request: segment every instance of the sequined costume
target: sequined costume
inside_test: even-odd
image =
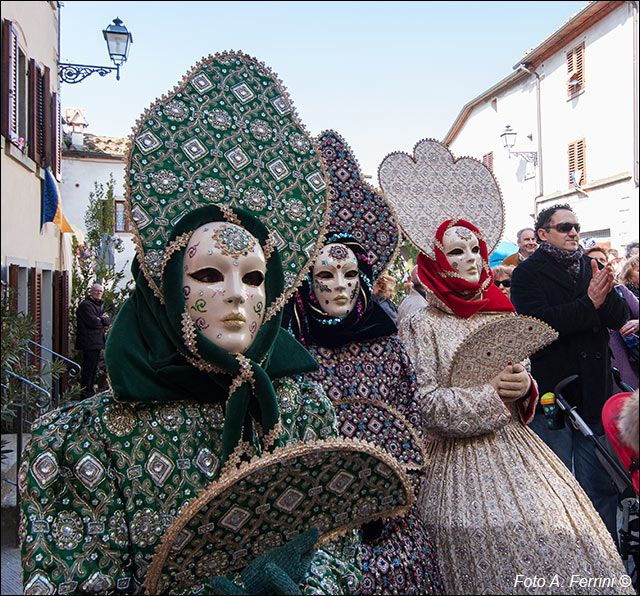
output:
[[[205,593],[231,579],[241,590],[245,571],[262,555],[294,543],[299,527],[290,527],[286,515],[313,512],[314,494],[288,493],[287,472],[268,483],[261,481],[259,465],[252,489],[236,491],[235,474],[259,455],[278,457],[293,441],[323,440],[335,434],[335,411],[319,386],[303,377],[318,367],[305,349],[281,328],[282,306],[296,288],[322,244],[328,206],[323,165],[279,80],[265,65],[238,51],[203,58],[174,89],[143,112],[130,139],[127,158],[126,209],[138,253],[131,267],[136,289],[119,310],[108,338],[105,355],[110,391],[49,413],[36,423],[19,472],[22,515],[20,526],[25,593],[154,593],[154,573],[161,593]],[[220,225],[209,237],[232,268],[259,244],[262,268],[254,285],[264,298],[253,307],[261,322],[250,328],[251,340],[236,350],[227,349],[205,333],[216,317],[211,286],[205,283],[192,304],[187,263],[199,250],[188,242],[209,224]],[[293,576],[284,576],[307,593],[351,593],[360,585],[359,536],[347,526],[344,532],[303,554]],[[243,504],[268,488],[275,501],[263,500],[264,512],[229,505],[218,528],[228,530],[214,550],[198,514],[188,506],[222,483]],[[336,509],[352,478],[338,463],[334,489]],[[236,545],[243,523],[252,516],[257,520],[246,533],[251,541]],[[325,527],[340,532],[342,521],[332,509]],[[214,249],[202,249],[204,273],[210,272]],[[185,518],[198,528],[173,535]],[[180,567],[189,548],[195,553],[189,566]],[[237,292],[229,299],[244,304],[249,296]],[[363,498],[363,520],[374,506]]]
[[[347,344],[338,348],[328,348],[311,344],[308,348],[321,367],[317,372],[311,374],[311,378],[321,383],[326,393],[335,404],[340,434],[345,436],[363,438],[382,446],[401,461],[414,469],[414,482],[419,486],[423,472],[423,453],[414,448],[418,442],[410,434],[410,430],[421,436],[421,418],[418,405],[414,402],[415,380],[412,367],[401,343],[395,335]],[[381,533],[370,541],[365,539],[361,546],[363,567],[360,594],[443,594],[444,589],[437,561],[436,550],[415,506],[401,517],[388,520],[380,527]],[[411,425],[410,429],[395,426],[379,412],[366,406],[370,403],[382,404],[402,414]]]
[[[414,403],[415,379],[408,357],[396,335],[396,326],[378,304],[371,299],[372,281],[381,275],[393,259],[399,239],[399,230],[393,212],[380,193],[363,181],[355,156],[345,140],[334,131],[325,131],[316,139],[329,174],[331,209],[326,244],[337,243],[347,247],[356,255],[360,280],[359,298],[353,310],[343,319],[333,319],[325,313],[306,280],[285,311],[285,327],[301,340],[321,367],[310,376],[321,384],[337,410],[340,435],[368,440],[381,447],[409,468],[417,491],[424,473],[424,447],[422,443],[419,407]],[[363,527],[362,559],[363,567],[361,594],[441,594],[444,590],[433,545],[415,506],[402,516]]]
[[[414,364],[417,376],[430,464],[419,502],[423,518],[435,541],[445,585],[450,593],[465,594],[495,593],[500,594],[552,593],[561,594],[632,594],[634,590],[618,583],[607,586],[606,582],[618,581],[625,573],[613,542],[588,498],[571,473],[527,425],[533,410],[504,404],[489,384],[465,389],[447,386],[453,355],[466,336],[498,314],[478,313],[466,319],[456,316],[428,290],[430,307],[412,314],[401,325],[399,334]],[[581,586],[578,581],[602,577],[604,585]],[[543,578],[534,591],[524,581],[535,577]]]
[[[23,502],[22,532],[25,594],[60,593],[140,593],[149,564],[161,537],[186,502],[219,476],[224,411],[220,403],[205,404],[189,401],[166,405],[120,404],[107,392],[47,414],[36,423],[19,473]],[[316,383],[283,380],[276,387],[283,423],[282,438],[286,441],[299,440],[305,435],[325,437],[335,433],[335,415],[332,407]],[[349,538],[317,551],[303,589],[303,593],[351,593],[358,586],[360,573],[357,542]],[[268,549],[267,543],[256,542],[254,556]],[[191,593],[211,593],[204,584]]]

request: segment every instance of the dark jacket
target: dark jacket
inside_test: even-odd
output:
[[[77,318],[76,349],[83,350],[99,350],[105,348],[105,333],[104,328],[110,325],[112,321],[108,316],[104,314],[104,304],[102,300],[96,300],[92,297],[88,295],[80,304],[77,310]]]
[[[597,311],[586,292],[592,277],[590,258],[584,255],[581,261],[579,277],[574,284],[567,272],[545,251],[538,249],[534,254],[520,264],[513,272],[511,282],[511,301],[519,314],[531,316],[547,323],[559,333],[559,339],[531,356],[532,375],[538,383],[540,395],[552,391],[559,381],[573,374],[579,375],[579,379],[562,392],[569,402],[576,407],[578,412],[595,430],[600,429],[602,406],[613,393],[608,328],[618,329],[629,319],[629,307],[613,289]]]

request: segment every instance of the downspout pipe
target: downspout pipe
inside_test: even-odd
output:
[[[518,70],[523,70],[535,76],[536,78],[536,98],[537,120],[537,141],[538,145],[537,150],[538,166],[538,179],[539,183],[538,190],[538,194],[536,197],[536,203],[534,211],[537,217],[537,200],[544,195],[543,184],[543,164],[542,141],[541,108],[540,77],[538,73],[529,65],[525,63],[521,63],[518,67]]]
[[[632,70],[633,90],[633,120],[634,142],[633,154],[634,156],[634,182],[637,189],[639,185],[639,151],[638,112],[639,108],[638,93],[638,28],[638,2],[634,0],[631,4],[632,8],[633,30],[633,66]]]

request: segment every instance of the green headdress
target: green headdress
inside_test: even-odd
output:
[[[239,52],[211,55],[197,64],[174,90],[154,103],[137,122],[130,140],[126,189],[127,213],[132,225],[138,255],[133,271],[137,286],[133,296],[122,308],[109,335],[106,357],[110,378],[117,400],[127,401],[218,400],[228,395],[223,444],[225,458],[237,445],[244,429],[248,432],[250,415],[257,422],[266,446],[274,442],[279,418],[272,379],[315,369],[316,365],[306,351],[280,328],[281,308],[303,279],[322,243],[328,214],[326,172],[312,140],[300,122],[282,83],[265,65]],[[265,318],[253,344],[244,355],[227,353],[203,337],[186,310],[182,287],[182,255],[193,231],[203,223],[222,220],[242,226],[259,240],[267,261]]]

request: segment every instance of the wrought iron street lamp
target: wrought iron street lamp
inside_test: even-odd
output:
[[[111,72],[116,70],[116,79],[119,80],[119,67],[127,60],[130,47],[133,42],[132,35],[123,24],[123,23],[118,17],[102,32],[107,45],[109,55],[116,67],[97,66],[63,63],[58,63],[58,74],[62,82],[71,83],[77,83],[83,80],[90,75],[96,72],[101,76],[105,76]]]
[[[538,161],[538,156],[537,152],[528,152],[512,151],[512,148],[515,144],[517,132],[511,129],[512,128],[508,124],[500,136],[502,138],[504,146],[509,151],[509,157],[513,155],[524,158],[527,162],[531,162],[536,166]]]

